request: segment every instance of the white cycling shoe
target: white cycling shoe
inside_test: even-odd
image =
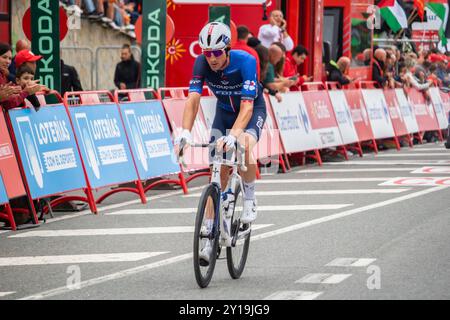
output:
[[[207,240],[204,247],[201,250],[199,254],[199,260],[200,266],[201,266],[205,267],[209,265],[210,258],[212,251],[213,248],[211,243],[212,241],[211,240]]]
[[[240,220],[243,224],[247,224],[252,222],[256,219],[257,215],[257,204],[256,199],[252,200],[245,200],[244,203],[243,208],[243,212]]]

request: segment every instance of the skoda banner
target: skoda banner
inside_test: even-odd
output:
[[[120,108],[125,127],[141,180],[157,177],[168,174],[180,172],[180,168],[175,157],[170,132],[161,102],[154,99],[154,101],[120,104]]]
[[[128,182],[138,180],[136,170],[133,163],[131,154],[118,109],[115,105],[109,104],[109,105],[83,106],[69,108],[76,136],[77,136],[80,150],[92,188],[98,188],[124,182]]]
[[[32,109],[16,109],[9,111],[12,124],[23,166],[32,197],[34,199],[53,194],[79,189],[86,187],[86,182],[71,125],[64,106],[60,105],[49,107],[42,107],[38,113]]]
[[[150,1],[143,1],[142,8],[142,85],[145,88],[150,88],[157,89],[164,86],[165,80],[165,65],[166,43],[166,0],[154,0]]]
[[[31,3],[31,19],[32,41],[32,50],[34,54],[43,56],[43,58],[37,62],[37,73],[36,78],[40,78],[40,83],[59,92],[61,91],[60,63],[60,59],[59,14],[59,1],[39,0],[33,0]]]

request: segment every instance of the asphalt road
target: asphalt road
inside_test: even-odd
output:
[[[191,182],[189,196],[184,196],[179,189],[150,191],[147,205],[142,205],[132,194],[118,194],[108,199],[100,208],[100,214],[80,213],[59,213],[38,228],[13,232],[0,232],[0,299],[187,299],[191,300],[212,299],[248,299],[252,300],[277,299],[450,299],[450,169],[449,151],[440,144],[429,143],[398,151],[391,149],[378,154],[366,153],[362,159],[356,156],[345,162],[326,162],[321,168],[315,164],[294,167],[286,174],[265,175],[257,184],[259,214],[254,226],[247,265],[241,280],[232,280],[228,274],[225,258],[218,261],[213,279],[207,289],[199,289],[195,281],[192,260],[193,227],[198,199],[207,178]],[[434,167],[427,173],[418,173],[423,167]],[[403,181],[407,185],[398,185],[398,179],[416,177]]]

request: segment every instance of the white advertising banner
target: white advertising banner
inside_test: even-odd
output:
[[[339,127],[344,144],[350,144],[358,142],[358,137],[352,118],[349,105],[348,104],[344,92],[339,90],[335,90],[333,91],[328,91],[329,95],[336,117],[337,122]]]
[[[281,103],[277,102],[276,98],[270,95],[270,99],[275,117],[285,149],[286,153],[291,153],[308,151],[318,149],[319,145],[316,134],[313,132],[310,119],[309,119],[304,99],[300,92],[290,92],[282,95],[283,99]]]
[[[415,133],[419,132],[419,128],[418,125],[413,108],[413,107],[409,102],[403,90],[404,89],[395,89],[396,94],[400,109],[402,115],[408,132],[411,133]]]
[[[363,89],[362,92],[365,103],[375,139],[381,139],[388,138],[396,136],[395,135],[391,119],[389,113],[386,101],[382,89]]]
[[[444,110],[443,104],[439,90],[439,88],[435,87],[433,87],[429,89],[429,90],[431,98],[437,118],[438,119],[439,127],[441,130],[449,128],[448,127],[448,120],[446,116],[446,114]]]

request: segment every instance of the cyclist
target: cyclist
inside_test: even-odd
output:
[[[174,142],[177,147],[182,140],[192,142],[191,132],[198,110],[204,81],[217,98],[216,114],[212,126],[212,133],[211,142],[217,141],[217,150],[226,152],[238,142],[245,147],[245,163],[248,169],[242,173],[244,189],[243,193],[244,203],[241,221],[246,224],[254,221],[257,216],[257,204],[255,196],[256,163],[252,155],[252,150],[259,140],[266,117],[266,107],[261,86],[257,79],[256,59],[252,55],[240,50],[231,50],[231,31],[227,25],[217,22],[212,22],[204,26],[199,35],[199,44],[202,49],[202,54],[197,57],[193,70],[193,76],[190,82],[189,93],[184,109],[182,126],[183,130]],[[209,240],[200,253],[200,258],[208,263],[212,246]],[[221,174],[221,184],[223,188],[227,186],[229,171],[224,165]],[[206,215],[206,226],[208,230],[212,229],[214,215]]]

